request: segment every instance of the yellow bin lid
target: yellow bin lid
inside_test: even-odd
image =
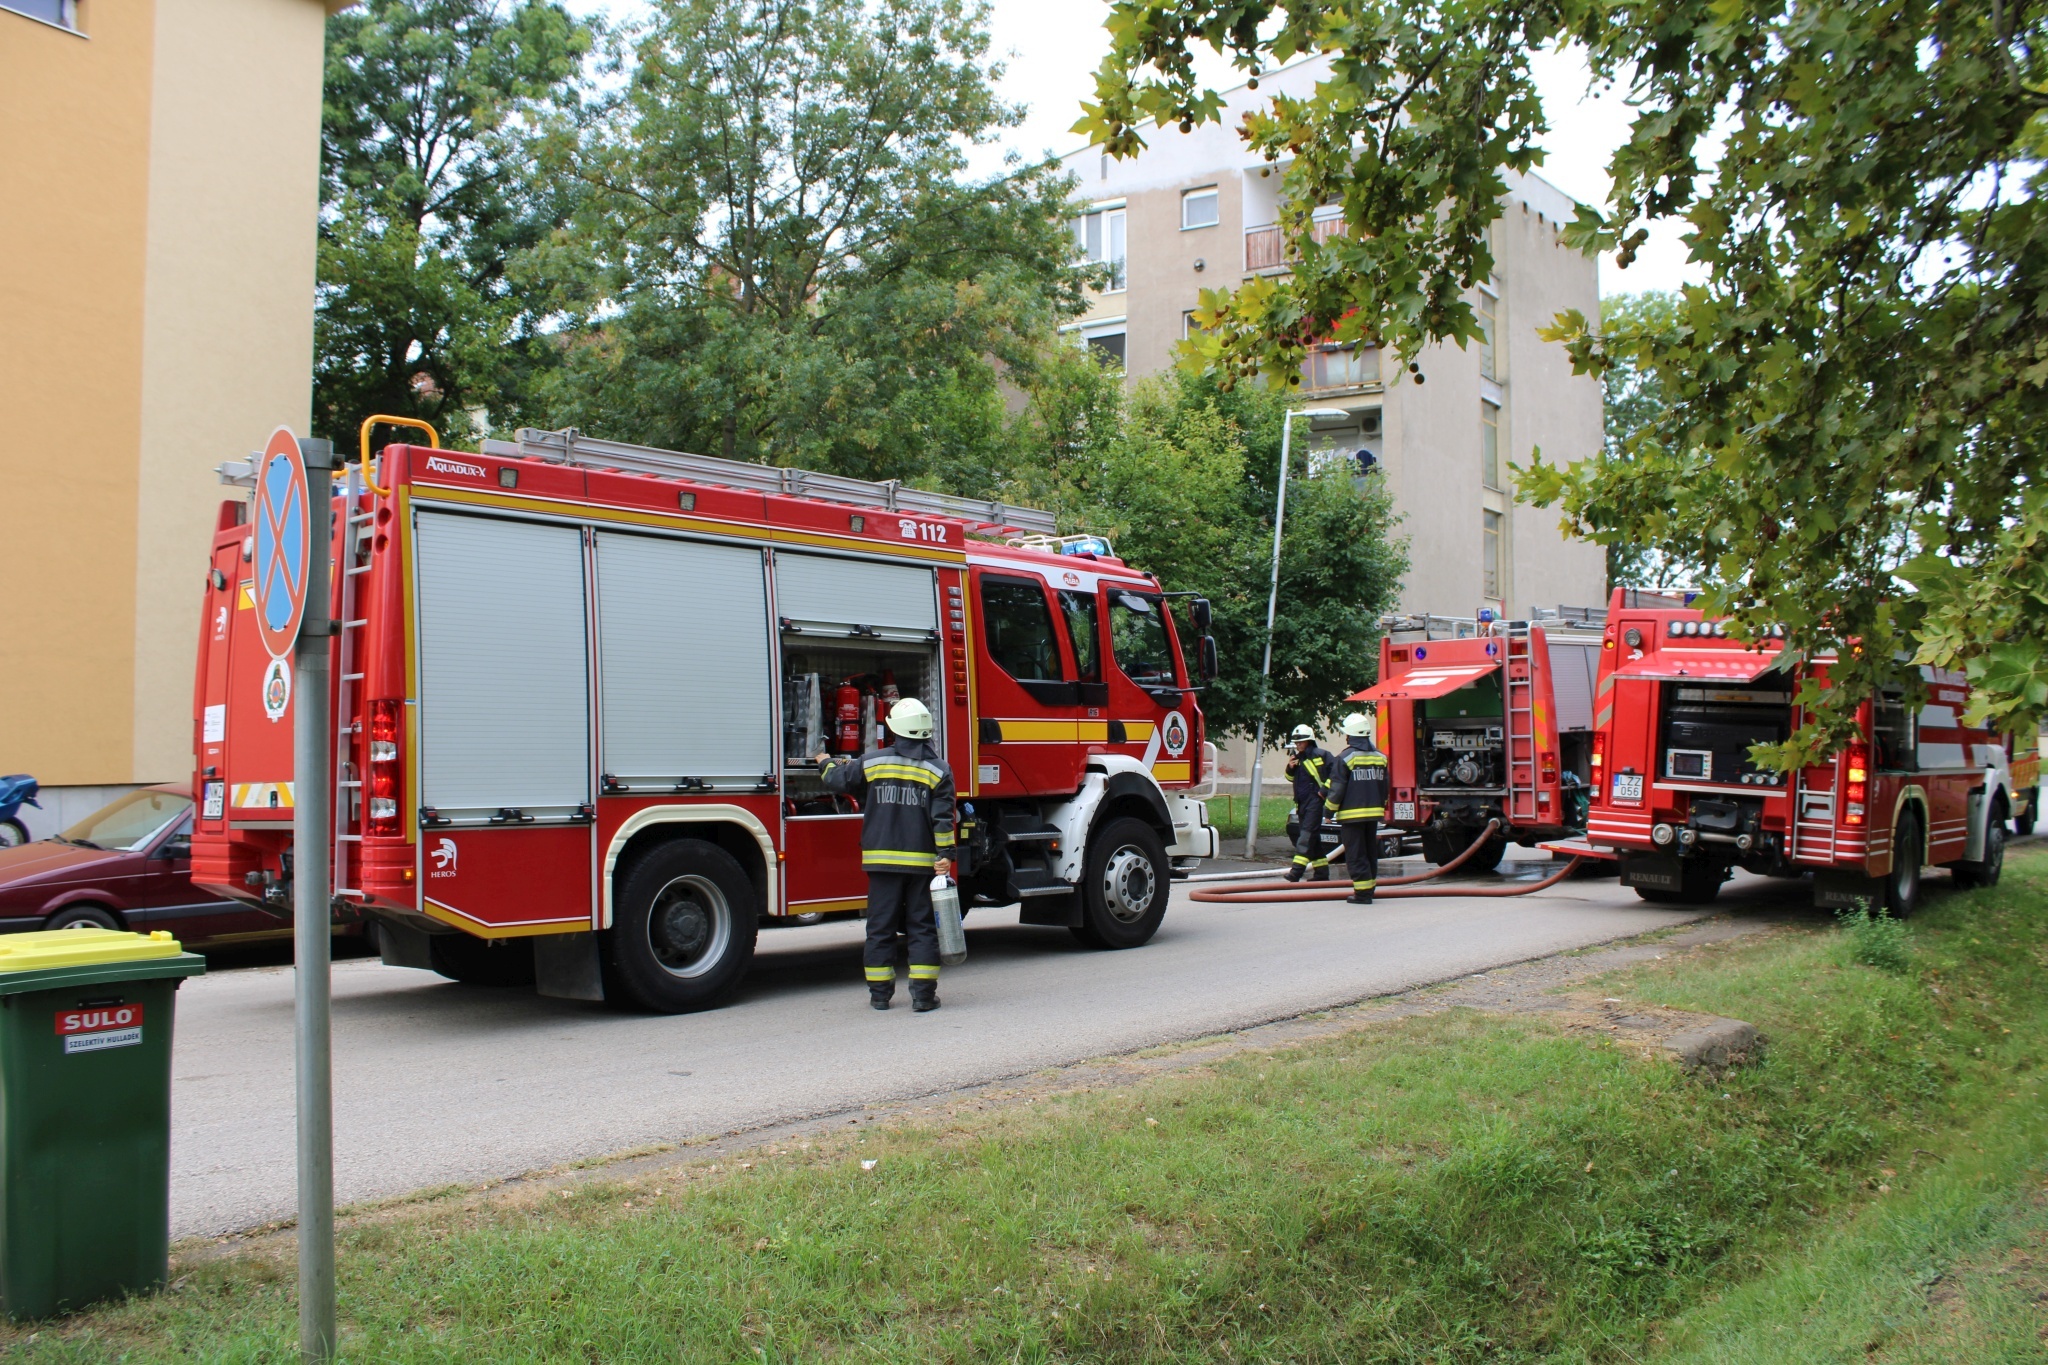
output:
[[[109,965],[178,956],[183,950],[171,932],[159,930],[145,934],[106,930],[93,926],[0,935],[0,974],[69,967]]]

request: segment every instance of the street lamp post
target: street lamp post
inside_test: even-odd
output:
[[[1289,469],[1292,421],[1297,418],[1350,418],[1349,412],[1333,409],[1308,409],[1286,413],[1283,418],[1283,433],[1275,521],[1258,722],[1250,784],[1245,858],[1255,859],[1262,783],[1266,711],[1269,705],[1270,677],[1284,516]]]

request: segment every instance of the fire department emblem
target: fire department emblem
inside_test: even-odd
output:
[[[263,707],[268,718],[274,722],[282,720],[289,704],[292,688],[292,677],[290,667],[284,659],[273,657],[264,671],[262,686]]]
[[[1169,754],[1177,758],[1186,751],[1189,741],[1189,734],[1186,722],[1181,713],[1176,711],[1168,714],[1163,722],[1162,731],[1163,744]]]

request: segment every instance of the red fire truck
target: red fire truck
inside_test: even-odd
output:
[[[1463,851],[1496,819],[1502,830],[1464,864],[1482,871],[1497,866],[1510,840],[1524,846],[1583,832],[1591,768],[1592,692],[1601,646],[1599,610],[1560,608],[1527,620],[1411,616],[1383,617],[1379,682],[1349,698],[1379,706],[1379,744],[1388,757],[1392,791],[1387,826],[1419,833],[1425,858],[1441,865]]]
[[[962,800],[959,859],[964,905],[1021,904],[1024,923],[1065,926],[1093,947],[1132,948],[1151,938],[1167,905],[1169,878],[1216,850],[1195,786],[1214,773],[1196,693],[1216,666],[1206,601],[1179,602],[1092,537],[1057,538],[1045,512],[840,478],[531,430],[472,454],[396,443],[337,480],[333,508],[334,898],[373,923],[386,960],[476,982],[536,981],[541,993],[681,1012],[724,1000],[746,972],[760,920],[864,909],[857,806],[822,787],[816,756],[885,743],[882,718],[899,695],[928,703]],[[247,504],[225,501],[216,524],[196,687],[195,880],[234,897],[287,905],[293,796],[291,670],[259,642],[252,605]]]
[[[1829,657],[1796,664],[1782,649],[1782,631],[1753,647],[1729,636],[1727,622],[1708,619],[1678,598],[1617,589],[1605,627],[1597,690],[1588,842],[1619,855],[1621,878],[1647,900],[1696,903],[1712,899],[1735,866],[1766,875],[1813,876],[1817,904],[1838,906],[1866,900],[1904,916],[1918,903],[1922,865],[1949,867],[1961,885],[1992,884],[1999,876],[2014,793],[2004,747],[1989,732],[1962,725],[1969,692],[1960,674],[1920,669],[1922,702],[1910,705],[1904,684],[1886,688],[1858,711],[1859,736],[1827,761],[1787,774],[1761,768],[1750,756],[1751,745],[1782,742],[1803,719],[1796,697],[1804,678],[1828,685]]]

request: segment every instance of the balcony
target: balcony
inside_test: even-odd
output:
[[[1288,268],[1290,258],[1286,253],[1282,229],[1277,223],[1245,229],[1245,273],[1251,273]],[[1309,233],[1316,242],[1327,241],[1330,237],[1346,235],[1346,225],[1340,217],[1313,219]]]
[[[1322,392],[1378,386],[1382,381],[1379,349],[1373,346],[1319,345],[1310,348],[1302,364],[1302,392]]]

